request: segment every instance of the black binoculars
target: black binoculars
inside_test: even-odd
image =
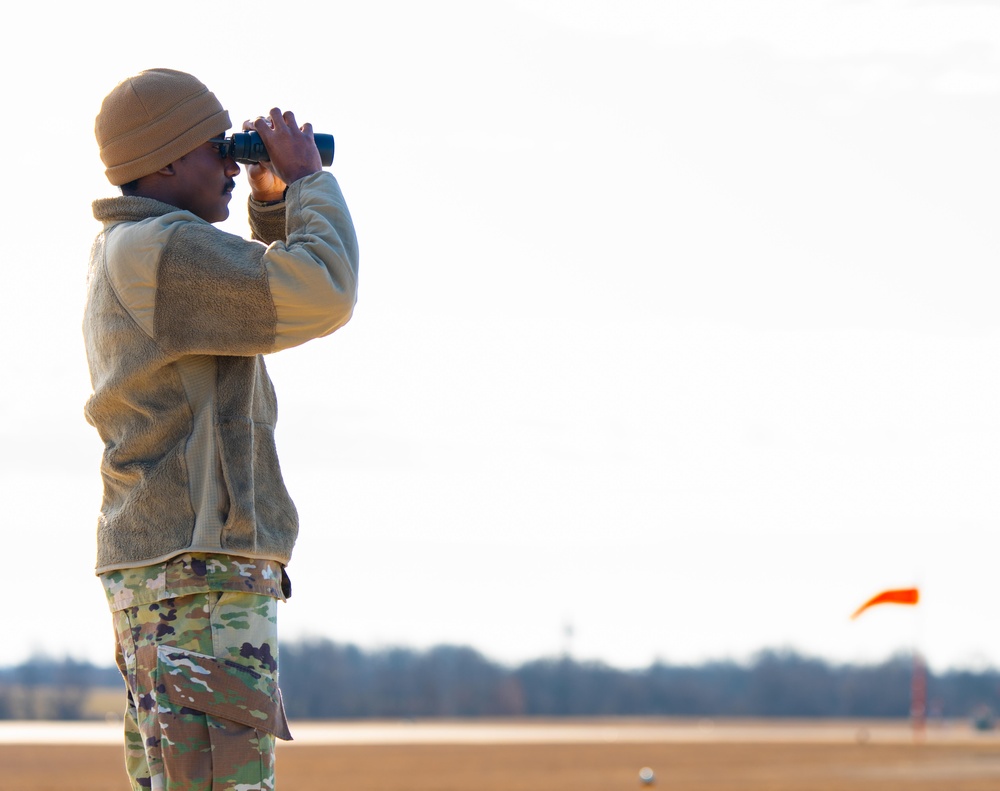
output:
[[[233,157],[237,162],[245,164],[253,164],[270,159],[260,134],[255,131],[233,133],[229,138],[216,138],[210,141],[218,145],[220,154],[224,158]],[[331,134],[314,133],[314,139],[320,154],[323,166],[330,166],[334,158],[334,138]]]

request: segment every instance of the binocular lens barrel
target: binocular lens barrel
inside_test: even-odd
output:
[[[269,161],[270,157],[259,134],[255,131],[233,133],[227,142],[232,146],[232,155],[238,163],[253,164],[262,161]],[[314,133],[314,139],[321,156],[323,166],[330,166],[334,158],[334,138],[331,134]]]

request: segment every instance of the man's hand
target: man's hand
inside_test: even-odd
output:
[[[303,177],[322,170],[322,162],[313,138],[312,125],[307,123],[300,128],[296,125],[294,115],[289,110],[283,113],[277,108],[272,108],[268,118],[260,117],[252,122],[244,120],[243,127],[244,131],[254,130],[258,132],[267,150],[270,161],[246,166],[253,199],[262,202],[279,200],[283,197],[286,186]]]

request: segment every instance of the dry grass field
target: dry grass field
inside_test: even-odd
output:
[[[620,791],[648,788],[661,791],[995,791],[1000,788],[1000,738],[969,731],[915,741],[900,736],[905,730],[864,732],[868,739],[840,738],[853,730],[832,731],[817,723],[778,730],[764,723],[757,727],[761,738],[753,739],[755,727],[745,724],[734,730],[718,729],[709,735],[677,729],[675,739],[645,728],[617,727],[615,740],[594,738],[594,731],[581,730],[578,742],[564,727],[549,741],[537,730],[520,740],[514,731],[484,730],[472,738],[461,737],[461,726],[409,740],[338,738],[327,744],[320,735],[280,746],[278,758],[278,788],[282,791]],[[0,744],[0,788],[4,791],[100,791],[127,790],[118,746],[107,744]],[[638,770],[648,765],[657,772],[653,786],[641,786]]]

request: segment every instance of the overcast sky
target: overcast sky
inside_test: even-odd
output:
[[[192,71],[218,94],[237,125],[277,105],[337,137],[335,172],[353,213],[361,247],[360,299],[353,321],[335,335],[268,359],[280,403],[278,440],[285,480],[299,507],[303,530],[289,569],[296,593],[280,614],[284,637],[323,636],[368,646],[462,643],[508,663],[562,652],[623,666],[747,657],[763,647],[788,647],[835,661],[876,661],[917,647],[935,667],[1000,665],[997,576],[1000,559],[1000,198],[1000,6],[988,2],[761,0],[526,2],[304,3],[215,5],[191,2],[22,7],[0,56],[6,74],[5,282],[0,307],[7,345],[0,438],[7,587],[18,599],[5,618],[0,665],[40,651],[111,663],[112,629],[93,570],[101,443],[81,412],[90,392],[80,328],[95,198],[111,196],[93,137],[93,116],[116,81],[147,67]],[[918,608],[886,606],[849,621],[853,609],[881,589],[915,585],[924,593]],[[244,181],[225,230],[246,234]]]

